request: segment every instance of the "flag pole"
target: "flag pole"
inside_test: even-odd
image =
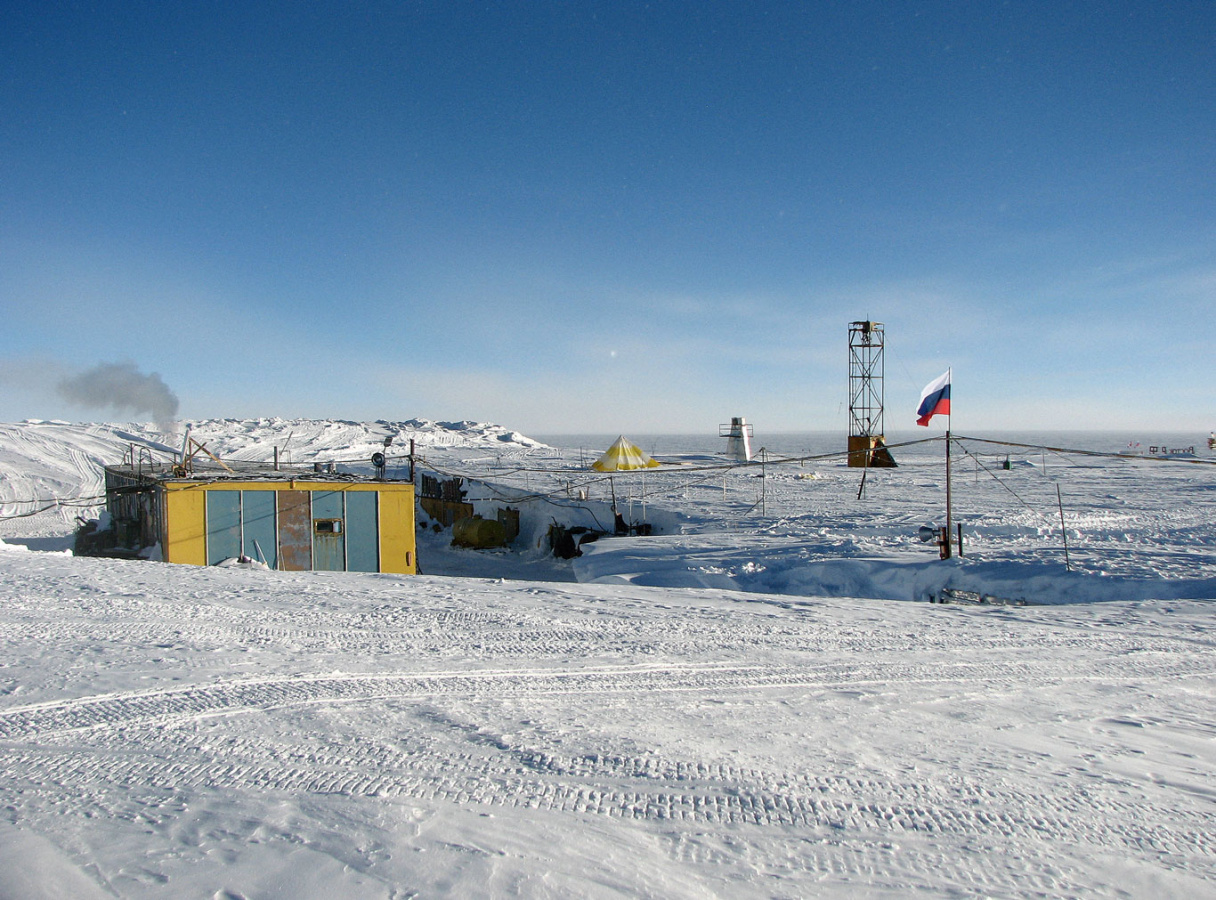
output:
[[[951,472],[950,446],[951,440],[951,413],[953,404],[952,371],[952,367],[947,370],[947,383],[951,385],[951,411],[947,411],[947,424],[945,446],[946,457],[945,462],[946,484],[946,530],[944,546],[945,558],[949,558],[952,554],[952,548],[953,542]]]
[[[951,400],[952,368],[948,368],[945,374],[927,385],[921,395],[920,403],[917,409],[917,425],[928,426],[933,416],[944,413],[947,417],[945,440],[946,455],[945,464],[946,486],[946,522],[943,535],[939,536],[939,546],[942,560],[948,558],[953,554],[953,537],[951,451],[951,417],[952,407]]]

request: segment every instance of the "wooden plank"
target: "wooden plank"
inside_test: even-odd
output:
[[[473,504],[424,497],[419,500],[419,504],[428,515],[445,527],[450,527],[459,519],[472,516],[474,512]]]

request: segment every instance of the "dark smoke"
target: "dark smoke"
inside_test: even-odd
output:
[[[142,374],[133,362],[104,363],[82,373],[62,380],[58,386],[59,393],[70,402],[91,409],[111,408],[117,412],[150,413],[159,426],[164,427],[173,424],[179,407],[179,400],[164,382],[158,373]]]

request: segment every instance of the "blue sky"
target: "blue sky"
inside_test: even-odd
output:
[[[886,324],[886,431],[912,430],[920,387],[952,366],[956,431],[1044,428],[1207,431],[1216,425],[1216,76],[1216,2],[755,2],[444,2],[377,3],[6,3],[0,37],[0,420],[148,418],[133,408],[73,406],[57,385],[105,363],[160,377],[179,399],[181,417],[272,416],[493,421],[528,433],[709,431],[741,414],[763,431],[847,428],[848,322],[869,318]]]

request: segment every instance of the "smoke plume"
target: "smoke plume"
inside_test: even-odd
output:
[[[70,402],[89,409],[101,409],[110,408],[120,413],[129,412],[134,415],[149,413],[162,428],[172,425],[179,407],[179,399],[168,387],[158,373],[142,374],[133,362],[102,363],[87,371],[61,380],[58,385],[58,392]]]

